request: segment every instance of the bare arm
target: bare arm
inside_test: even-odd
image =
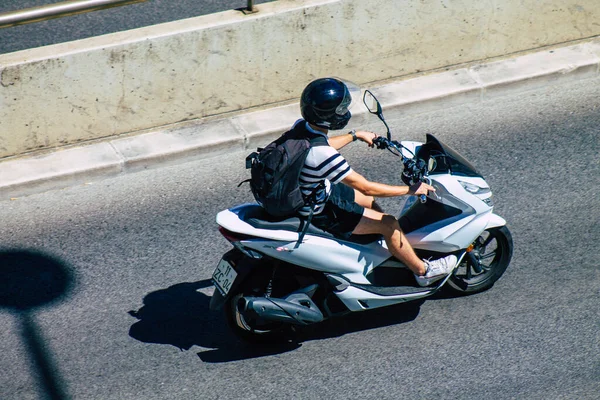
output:
[[[367,196],[380,197],[391,197],[407,195],[414,195],[427,194],[428,191],[436,191],[433,187],[424,183],[419,183],[413,186],[397,186],[374,182],[368,180],[361,175],[354,171],[352,171],[347,177],[342,180],[343,183],[357,190]]]
[[[353,136],[349,133],[331,137],[328,138],[329,145],[338,150],[345,146],[353,141]],[[366,143],[370,146],[374,145],[373,144],[373,140],[378,136],[376,134],[371,132],[365,131],[356,131],[355,133],[358,139]]]
[[[331,137],[328,138],[329,145],[337,150],[338,150],[345,146],[353,141],[353,136],[349,133]]]

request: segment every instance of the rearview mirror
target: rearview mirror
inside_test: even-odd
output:
[[[365,90],[363,97],[363,101],[369,112],[378,116],[378,117],[384,124],[387,130],[387,134],[386,135],[388,140],[391,140],[391,133],[389,127],[386,122],[383,116],[382,108],[379,102],[373,94],[369,90]]]
[[[379,116],[382,114],[382,110],[381,106],[379,102],[373,94],[368,90],[366,90],[363,97],[363,101],[370,113],[375,114]]]

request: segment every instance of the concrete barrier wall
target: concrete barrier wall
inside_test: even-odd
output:
[[[246,16],[236,10],[68,43],[0,55],[0,158],[46,148],[154,129],[174,123],[243,110],[298,98],[303,87],[314,78],[328,75],[341,76],[359,83],[375,82],[478,60],[482,60],[600,35],[600,7],[597,0],[282,0],[259,5],[260,13]]]

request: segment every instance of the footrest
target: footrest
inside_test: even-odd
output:
[[[408,294],[425,293],[437,290],[446,281],[443,280],[431,286],[423,287],[419,286],[416,281],[413,274],[408,268],[390,267],[377,267],[368,274],[367,278],[371,283],[371,285],[357,284],[353,283],[352,285],[368,292],[384,296],[394,296]]]
[[[405,295],[430,292],[437,289],[437,286],[425,287],[419,287],[415,282],[414,286],[376,286],[356,284],[351,285],[362,290],[375,294],[383,296],[394,296]]]

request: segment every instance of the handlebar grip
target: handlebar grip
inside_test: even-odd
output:
[[[373,143],[377,149],[383,149],[387,148],[387,144],[385,139],[383,137],[379,136],[373,140]]]

